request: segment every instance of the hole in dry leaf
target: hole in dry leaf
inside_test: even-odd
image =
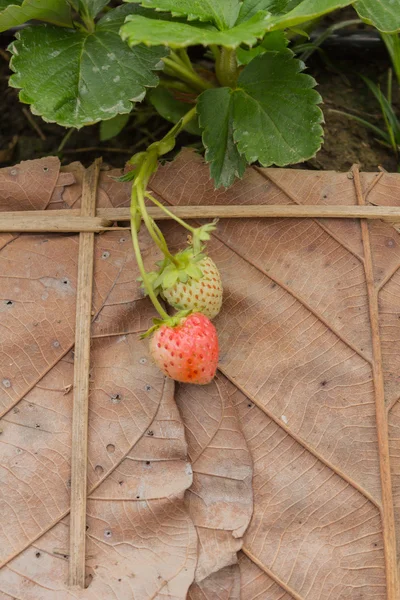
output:
[[[325,380],[324,379],[321,383],[321,386],[324,387],[326,386],[328,382]]]
[[[116,393],[111,395],[110,400],[113,404],[117,404],[122,400],[122,396],[118,393]]]
[[[119,485],[123,485],[124,483],[124,481],[119,481]]]
[[[13,305],[13,301],[11,300],[6,300],[5,303],[7,306],[11,306]]]
[[[118,578],[118,582],[121,582],[123,580],[120,578]]]
[[[52,345],[54,346],[52,347],[59,348],[60,346],[60,342],[57,340],[55,340]]]
[[[108,453],[114,453],[115,451],[115,446],[112,444],[108,444],[106,448]]]
[[[104,532],[104,536],[107,538],[109,538],[113,535],[112,534],[111,530],[106,530]]]
[[[35,426],[36,428],[40,428],[41,427],[40,424],[36,424]]]
[[[147,359],[143,357],[144,358],[140,358],[139,363],[142,364],[142,365],[147,363]]]
[[[86,532],[89,528],[89,525],[86,525]]]
[[[154,432],[152,431],[148,431],[147,434],[149,436],[154,436]]]
[[[35,554],[36,558],[38,558],[42,555],[41,554],[40,552],[36,552]]]
[[[145,387],[145,391],[147,391],[147,392],[151,391],[152,388],[151,387],[149,384],[146,384]]]
[[[11,381],[8,379],[3,379],[2,383],[5,388],[10,388],[11,386]]]
[[[64,285],[68,285],[69,281],[67,278],[64,278],[62,281],[62,282]]]
[[[146,461],[146,465],[150,465],[151,464],[150,461]]]
[[[140,496],[138,495],[137,494],[136,499],[140,499]]]
[[[104,259],[104,260],[108,258],[110,256],[110,252],[106,251],[105,250],[102,254],[102,259]]]
[[[49,170],[48,167],[43,167],[43,171],[46,172]]]
[[[96,465],[95,470],[95,471],[98,475],[102,475],[104,471],[104,468],[100,465]]]

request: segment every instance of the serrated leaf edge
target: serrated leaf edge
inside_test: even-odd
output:
[[[308,80],[314,83],[306,89],[314,90],[315,96],[315,102],[312,104],[319,110],[319,120],[314,123],[312,127],[319,131],[319,147],[311,154],[307,154],[297,159],[295,163],[278,161],[274,162],[262,162],[258,156],[248,157],[245,152],[242,153],[250,165],[258,160],[263,167],[267,167],[274,165],[281,167],[306,161],[314,157],[320,149],[324,141],[324,131],[321,124],[325,122],[324,116],[322,110],[319,105],[323,103],[323,100],[320,94],[314,89],[317,83],[313,77],[303,72],[306,67],[305,63],[299,59],[293,58],[295,55],[290,49],[286,49],[284,52],[268,51],[254,58],[252,62],[259,59],[267,54],[282,55],[286,54],[288,58],[290,57],[297,63],[298,67],[296,74],[303,74]],[[235,119],[233,119],[233,135],[235,142],[239,145],[242,138],[238,137],[237,133],[239,129],[236,124]],[[247,93],[239,87],[235,89]]]
[[[89,121],[79,125],[73,122],[66,121],[62,122],[44,117],[36,107],[34,102],[32,103],[23,99],[24,88],[14,82],[14,74],[17,75],[20,73],[14,66],[14,58],[18,57],[19,53],[16,44],[20,39],[20,31],[15,34],[16,40],[10,43],[7,49],[12,55],[9,63],[9,67],[13,72],[9,79],[9,86],[19,90],[18,96],[21,102],[29,105],[33,115],[40,116],[46,123],[55,123],[66,128],[74,128],[79,130],[86,126],[92,125],[105,120],[109,120],[121,114],[130,114],[136,102],[142,102],[146,95],[148,88],[154,88],[158,86],[159,80],[154,71],[162,70],[164,66],[162,59],[155,65],[155,67],[149,70],[154,73],[156,80],[154,85],[144,85],[144,91],[136,97],[128,99],[131,105],[127,110],[117,110],[113,113],[110,112],[110,116],[106,119],[98,118],[93,121]],[[42,23],[41,27],[47,27],[47,23]]]

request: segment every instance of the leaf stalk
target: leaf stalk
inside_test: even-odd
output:
[[[238,67],[236,53],[235,49],[233,49],[222,47],[216,61],[216,72],[218,80],[222,86],[225,86],[235,88],[236,86],[238,75]]]

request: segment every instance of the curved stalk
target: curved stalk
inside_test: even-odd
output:
[[[165,72],[168,76],[171,73],[176,76],[179,76],[179,78],[193,86],[197,91],[203,91],[214,87],[212,84],[201,77],[195,72],[188,69],[181,61],[177,62],[168,57],[164,57],[163,61],[166,67]]]
[[[158,158],[172,149],[175,143],[175,138],[186,124],[196,115],[196,107],[192,107],[170,130],[161,140],[150,145],[146,152],[140,153],[131,158],[132,163],[138,159],[137,172],[132,186],[131,197],[131,233],[134,251],[145,289],[155,308],[163,319],[168,319],[169,316],[160,303],[148,278],[142,259],[138,237],[138,229],[142,218],[148,231],[153,240],[167,258],[176,264],[176,260],[169,251],[165,238],[160,230],[148,213],[145,203],[145,189],[152,174],[157,170]],[[194,230],[179,218],[180,223],[189,230]]]
[[[167,214],[167,215],[178,223],[193,234],[194,232],[194,228],[192,227],[173,213],[154,197],[153,195],[146,191],[145,196],[149,199],[157,206]]]
[[[170,253],[165,239],[158,227],[156,231],[155,224],[153,220],[149,215],[144,200],[144,195],[142,190],[137,191],[138,204],[139,210],[144,222],[147,229],[150,235],[154,242],[158,247],[164,255],[168,259],[175,264],[177,264],[175,257]]]
[[[132,199],[131,212],[132,216],[131,223],[131,234],[135,256],[145,289],[155,308],[162,319],[168,319],[169,316],[160,303],[147,276],[140,249],[136,224],[137,200],[134,193],[132,193]]]

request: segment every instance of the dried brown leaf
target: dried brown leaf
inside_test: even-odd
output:
[[[198,583],[193,584],[190,589],[188,595],[188,600],[241,600],[241,587],[239,566],[235,565],[223,568],[221,571],[215,573]]]
[[[361,227],[359,221],[281,219],[245,220],[227,219],[220,223],[208,250],[221,269],[225,292],[224,309],[216,321],[221,341],[220,371],[231,381],[231,392],[254,463],[254,514],[244,539],[242,563],[242,598],[349,599],[369,598],[397,600],[398,596],[397,565],[391,481],[392,477],[397,526],[400,530],[399,456],[400,428],[397,336],[400,307],[397,280],[400,266],[399,235],[390,224],[377,221]],[[374,174],[359,176],[276,169],[252,169],[227,192],[214,191],[202,159],[191,152],[183,152],[176,160],[161,169],[151,182],[154,192],[168,204],[315,203],[355,204],[372,196],[377,204],[387,185],[393,198],[400,185],[398,176],[376,178]],[[182,243],[181,233],[167,225],[166,230],[176,246]],[[383,371],[389,419],[384,404]],[[390,474],[388,444],[392,455]]]
[[[34,599],[110,598],[143,600],[167,598],[183,600],[193,579],[197,560],[197,534],[184,503],[184,492],[192,483],[192,469],[188,459],[183,423],[175,403],[173,383],[165,379],[149,358],[146,343],[139,340],[138,334],[146,329],[154,313],[139,289],[137,268],[133,260],[131,245],[120,233],[110,233],[96,237],[93,308],[93,335],[90,378],[87,532],[87,591],[68,589],[68,519],[70,492],[71,419],[73,396],[72,385],[78,240],[76,235],[36,235],[4,236],[0,256],[3,260],[2,275],[0,389],[3,414],[0,439],[2,483],[0,501],[2,519],[0,525],[1,552],[0,597]],[[47,206],[54,209],[64,195],[71,193],[79,200],[82,192],[77,178],[61,172],[46,197]],[[157,256],[141,233],[147,260],[153,262]],[[101,190],[104,205],[113,205],[106,193]]]
[[[178,413],[169,387],[151,364],[137,333],[146,329],[153,311],[138,289],[136,269],[127,234],[108,234],[97,237],[90,424],[87,577],[90,586],[83,592],[66,589],[68,532],[70,422],[72,393],[64,394],[72,380],[73,308],[51,288],[50,300],[41,298],[38,278],[57,278],[64,269],[73,283],[76,272],[76,236],[3,236],[0,256],[5,256],[4,289],[8,295],[19,287],[12,304],[4,304],[3,369],[10,368],[3,391],[3,468],[2,509],[3,545],[7,563],[0,572],[0,594],[29,600],[125,598],[184,598],[196,571],[196,579],[187,596],[193,600],[337,600],[397,600],[395,526],[400,530],[400,429],[398,345],[400,237],[390,223],[372,222],[367,227],[354,220],[228,219],[221,222],[208,247],[223,273],[225,305],[217,321],[221,344],[220,374],[214,384],[203,388],[181,386],[177,393]],[[200,157],[184,151],[175,161],[161,168],[150,184],[161,200],[170,204],[353,204],[365,200],[375,204],[399,205],[400,176],[343,174],[274,169],[252,169],[227,192],[215,191]],[[34,208],[79,207],[83,169],[77,164],[71,172],[58,174],[44,204]],[[98,196],[100,206],[123,206],[129,203],[128,186],[119,186],[104,171]],[[173,247],[185,244],[186,234],[170,223],[162,225]],[[146,263],[150,269],[156,257],[147,237],[140,233]],[[254,462],[254,514],[246,532],[253,502],[248,479]],[[42,239],[59,241],[49,252],[33,245]],[[61,338],[63,352],[50,354],[51,340]],[[235,556],[244,539],[240,560],[241,594]],[[40,338],[29,332],[34,316],[40,326]],[[14,319],[14,301],[21,297],[23,301]],[[57,323],[58,303],[62,308],[63,324]],[[41,352],[29,348],[35,341]]]
[[[237,553],[241,548],[243,535],[248,526],[253,511],[252,484],[252,469],[251,458],[239,424],[236,410],[231,401],[224,378],[219,376],[209,385],[204,387],[187,385],[179,387],[176,398],[184,422],[188,444],[188,454],[193,470],[193,484],[186,493],[186,504],[197,530],[199,541],[198,561],[195,580],[201,582],[219,570],[236,563]]]
[[[60,170],[60,163],[58,157],[48,157],[32,161],[25,161],[15,166],[0,169],[0,211],[32,210],[46,209],[54,190]]]

